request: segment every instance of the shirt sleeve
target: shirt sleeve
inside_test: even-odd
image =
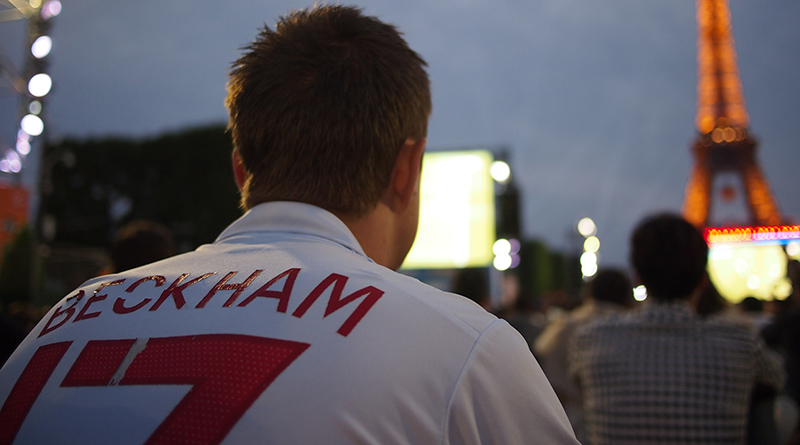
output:
[[[783,389],[785,378],[785,373],[782,364],[782,360],[778,353],[767,347],[762,339],[756,336],[756,382],[766,385],[779,391]]]
[[[558,396],[563,403],[571,402],[580,403],[581,396],[580,390],[574,378],[569,372],[569,359],[568,354],[570,342],[575,333],[576,323],[566,316],[551,323],[539,337],[536,342],[534,352],[547,378]]]
[[[501,443],[505,444],[522,443],[579,444],[561,405],[538,364],[530,352],[525,340],[505,321],[497,320],[485,330],[477,340],[456,384],[448,413],[444,443],[459,444]]]

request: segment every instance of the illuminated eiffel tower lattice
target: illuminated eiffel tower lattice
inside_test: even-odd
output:
[[[758,165],[755,157],[757,141],[748,131],[749,120],[740,79],[732,30],[728,0],[697,0],[698,42],[698,97],[696,123],[699,132],[693,143],[694,165],[687,185],[683,208],[683,216],[697,227],[709,227],[713,203],[715,179],[722,175],[738,177],[741,182],[741,189],[748,220],[740,223],[762,226],[782,224],[780,212],[767,180]],[[733,199],[735,192],[731,188],[721,190],[722,199]]]

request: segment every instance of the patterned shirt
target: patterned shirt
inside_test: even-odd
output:
[[[603,318],[579,329],[570,348],[570,373],[579,380],[584,392],[584,413],[589,444],[733,444],[745,442],[749,400],[754,384],[759,382],[775,388],[782,387],[783,377],[780,361],[769,352],[753,330],[742,324],[723,320],[705,320],[694,315],[686,302],[663,303],[651,302],[633,313]]]

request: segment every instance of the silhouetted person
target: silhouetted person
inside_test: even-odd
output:
[[[800,263],[796,260],[789,260],[787,267],[787,275],[793,285],[793,293],[785,300],[774,303],[780,310],[775,314],[773,322],[764,328],[762,332],[766,342],[783,356],[785,369],[787,375],[786,386],[784,394],[792,399],[795,407],[800,407]],[[797,423],[789,442],[793,445],[800,445],[800,422]]]
[[[696,297],[691,302],[696,313],[702,317],[720,316],[729,308],[729,304],[719,292],[706,272],[701,291],[697,293]]]
[[[135,220],[125,225],[118,231],[111,249],[111,256],[114,272],[120,272],[167,258],[176,254],[176,250],[172,234],[166,227],[156,222],[147,220]]]
[[[738,307],[745,318],[754,325],[757,331],[761,331],[773,321],[773,315],[765,312],[765,308],[764,301],[752,296],[747,296],[739,303]]]
[[[501,311],[495,314],[508,321],[525,339],[532,353],[534,353],[534,346],[536,341],[546,327],[547,323],[546,317],[539,309],[539,301],[528,295],[517,295],[511,302],[510,306],[505,308]]]
[[[485,269],[477,268],[464,268],[456,271],[453,278],[452,288],[452,292],[466,297],[475,302],[485,309],[489,309],[491,305],[489,280]]]
[[[571,352],[571,373],[578,379],[583,391],[585,424],[589,444],[633,444],[656,443],[706,444],[710,443],[745,444],[750,394],[757,382],[776,389],[782,387],[783,377],[780,361],[769,353],[764,344],[754,331],[741,323],[718,318],[703,319],[693,312],[689,302],[693,295],[701,291],[706,269],[708,246],[698,230],[679,216],[664,214],[645,219],[634,231],[631,241],[631,262],[639,280],[646,286],[648,295],[646,303],[630,313],[598,320],[577,330]]]
[[[28,330],[20,323],[4,311],[0,311],[0,368],[28,334]]]
[[[581,390],[576,381],[569,375],[568,348],[576,331],[580,326],[599,318],[624,311],[630,308],[634,302],[631,282],[626,273],[615,269],[602,269],[583,287],[584,302],[578,307],[550,323],[539,336],[535,343],[534,352],[563,405],[579,439],[583,436],[582,396]]]

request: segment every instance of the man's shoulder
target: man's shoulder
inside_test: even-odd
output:
[[[599,332],[612,333],[618,331],[624,331],[640,323],[632,314],[624,312],[610,312],[600,314],[583,320],[576,328],[576,334],[583,335],[593,335]]]
[[[421,308],[425,311],[438,314],[441,318],[443,323],[451,323],[461,325],[477,332],[483,331],[498,318],[470,299],[460,295],[442,290],[403,273],[391,271],[375,264],[379,272],[387,291],[402,297],[393,299],[397,305],[412,305]]]
[[[724,341],[731,341],[736,340],[750,342],[755,342],[759,339],[759,334],[755,325],[743,319],[724,316],[715,316],[704,320],[703,326],[708,336],[718,338]]]

